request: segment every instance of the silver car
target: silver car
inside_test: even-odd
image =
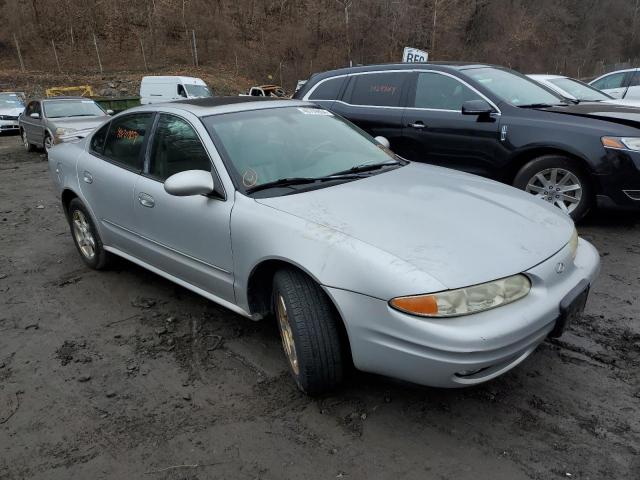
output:
[[[25,107],[24,102],[24,95],[20,92],[0,92],[0,132],[18,132],[19,128],[18,119],[19,115],[23,112]]]
[[[336,387],[351,361],[358,369],[439,387],[460,387],[488,381],[518,365],[548,336],[560,336],[567,322],[581,313],[599,266],[599,253],[586,241],[579,238],[569,216],[515,188],[465,173],[407,161],[392,154],[383,138],[374,139],[342,118],[306,102],[238,97],[194,100],[134,108],[119,115],[84,140],[55,146],[49,154],[49,168],[68,218],[73,239],[86,265],[97,270],[105,267],[113,254],[130,260],[252,320],[276,317],[291,372],[300,389],[313,395]]]
[[[91,132],[98,126],[105,122],[110,112],[104,110],[93,100],[82,97],[55,97],[30,101],[24,112],[19,118],[19,126],[24,146],[27,151],[32,151],[36,148],[43,148],[47,151],[57,143],[77,138],[83,138]]]

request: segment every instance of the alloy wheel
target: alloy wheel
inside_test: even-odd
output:
[[[284,350],[290,365],[295,375],[299,375],[299,367],[297,354],[293,335],[290,324],[284,299],[280,294],[277,297],[276,311],[281,338]]]
[[[81,210],[76,210],[73,212],[72,219],[73,233],[79,249],[83,256],[89,260],[94,258],[96,251],[96,242],[91,230],[91,227],[84,214]]]
[[[526,184],[525,191],[560,208],[565,213],[569,214],[577,208],[582,198],[583,191],[583,187],[580,181],[576,175],[570,171],[560,168],[549,168],[536,173]]]
[[[23,130],[21,133],[23,144],[26,150],[29,151],[30,145],[27,138],[26,132]]]

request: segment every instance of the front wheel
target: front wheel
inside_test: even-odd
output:
[[[36,149],[35,148],[33,144],[29,143],[25,130],[21,130],[21,136],[23,144],[24,147],[27,152],[32,152]]]
[[[292,269],[285,269],[277,272],[274,277],[273,292],[273,308],[278,324],[283,347],[289,366],[290,371],[299,389],[308,394],[315,395],[330,391],[340,384],[344,371],[344,352],[338,326],[339,318],[326,294],[313,280],[303,273]]]
[[[557,155],[545,155],[530,161],[519,171],[514,180],[513,185],[557,207],[571,217],[574,221],[578,221],[586,215],[592,206],[594,194],[589,176],[585,171],[569,158]]]
[[[43,142],[46,153],[48,153],[50,149],[54,146],[54,141],[52,137],[47,133],[44,138],[44,142]]]

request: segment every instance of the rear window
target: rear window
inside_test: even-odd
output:
[[[106,137],[104,146],[103,155],[126,168],[136,171],[141,171],[143,162],[141,154],[145,139],[148,133],[151,125],[152,113],[141,113],[128,115],[116,118],[111,122],[111,126]]]
[[[316,86],[309,98],[311,100],[333,100],[337,99],[345,79],[345,77],[340,77],[336,78],[333,78],[323,81]]]
[[[383,72],[379,73],[365,74],[356,75],[352,77],[345,97],[349,99],[349,103],[356,105],[379,106],[396,107],[401,106],[401,102],[405,81],[408,76],[408,73],[396,72]]]

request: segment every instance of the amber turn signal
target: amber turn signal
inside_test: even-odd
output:
[[[399,310],[407,313],[423,315],[434,315],[438,313],[438,308],[436,296],[426,295],[420,295],[418,296],[412,296],[393,298],[390,303],[393,307]]]

